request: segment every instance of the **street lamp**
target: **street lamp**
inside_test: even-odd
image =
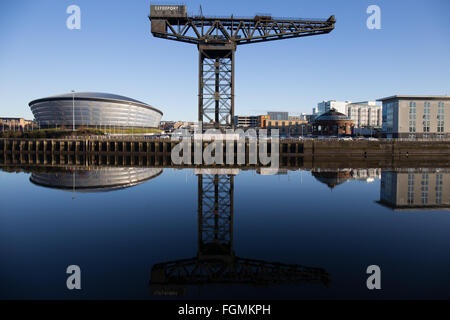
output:
[[[73,106],[73,120],[72,122],[73,126],[72,125],[73,129],[72,127],[73,131],[72,129],[73,133],[75,130],[75,120],[74,105],[74,95],[75,91],[73,89],[72,91],[72,96],[73,100],[72,98]]]

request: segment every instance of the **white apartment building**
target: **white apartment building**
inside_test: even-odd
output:
[[[351,103],[346,106],[346,110],[345,114],[354,122],[355,128],[372,127],[382,127],[382,106],[376,104],[376,101],[367,101],[363,102]]]
[[[350,101],[341,101],[329,100],[327,101],[323,101],[319,103],[318,104],[317,111],[318,109],[318,115],[320,115],[332,109],[334,109],[339,112],[345,114],[347,114],[346,106],[352,102]]]

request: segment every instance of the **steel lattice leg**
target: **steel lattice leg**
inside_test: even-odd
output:
[[[227,50],[218,52],[203,50],[199,50],[199,122],[203,123],[204,127],[207,127],[209,123],[213,124],[215,128],[230,128],[234,127],[233,123],[234,113],[234,50]]]

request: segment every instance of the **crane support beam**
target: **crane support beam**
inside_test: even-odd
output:
[[[234,64],[235,48],[231,46],[218,46],[199,45],[199,93],[198,97],[199,115],[198,121],[206,124],[212,122],[215,128],[228,127],[233,127],[234,105]]]
[[[333,15],[326,20],[280,19],[273,19],[270,17],[256,17],[252,19],[224,18],[188,17],[186,19],[152,18],[150,15],[150,20],[152,24],[151,31],[154,36],[167,39],[195,44],[222,43],[234,43],[238,45],[292,38],[310,36],[329,33],[333,30],[336,21]]]

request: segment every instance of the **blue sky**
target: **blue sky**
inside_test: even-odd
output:
[[[450,0],[411,1],[401,0],[382,0],[248,1],[221,0],[186,1],[189,13],[198,13],[201,3],[204,15],[221,15],[252,16],[257,13],[270,13],[274,16],[326,18],[334,13],[337,20],[335,31],[327,35],[239,46],[236,53],[236,71],[235,114],[263,114],[270,110],[285,110],[293,113],[308,112],[320,101],[330,99],[359,101],[379,98],[395,94],[450,94],[450,18]],[[0,115],[33,118],[27,103],[34,99],[71,91],[96,91],[120,94],[146,102],[159,108],[164,112],[163,120],[197,120],[197,90],[198,54],[196,46],[155,38],[151,35],[148,18],[150,0],[113,1],[101,0],[17,0],[0,2]],[[66,29],[66,8],[74,3],[81,8],[81,30]],[[381,30],[370,30],[366,28],[367,7],[374,4],[381,8]]]

